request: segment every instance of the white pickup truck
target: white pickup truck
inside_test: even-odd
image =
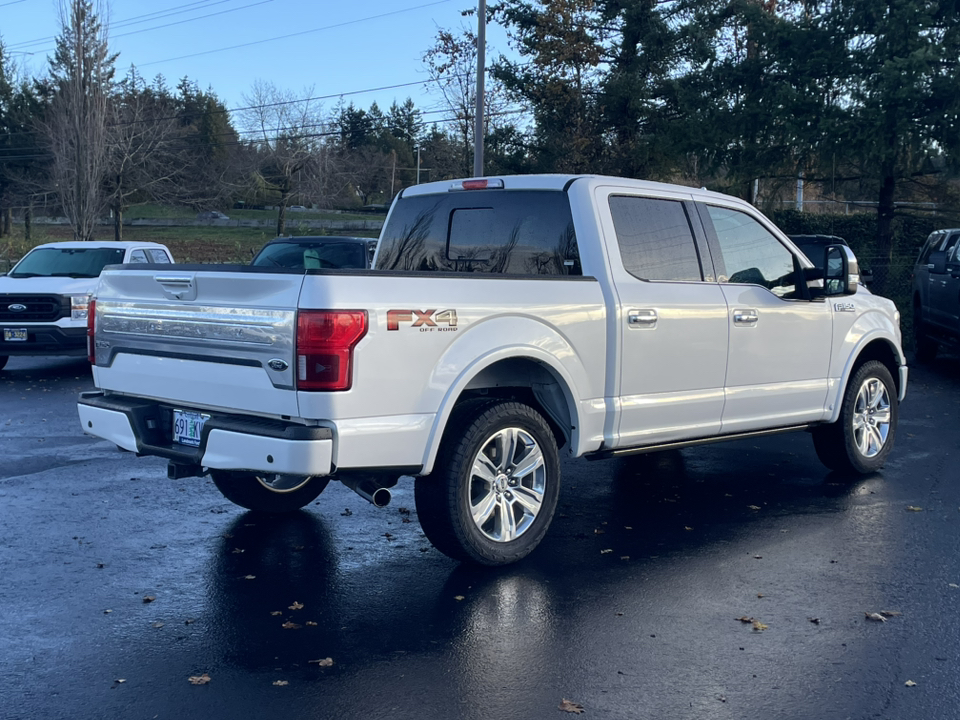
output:
[[[87,356],[86,332],[88,302],[97,285],[99,275],[105,265],[127,263],[172,263],[172,257],[165,245],[149,242],[73,242],[45,243],[32,249],[5,275],[0,276],[0,370],[6,365],[10,356]]]
[[[880,468],[891,450],[908,377],[895,305],[858,284],[856,260],[846,246],[827,247],[821,272],[758,210],[735,198],[685,187],[607,177],[544,175],[438,182],[405,189],[391,206],[371,270],[277,270],[232,266],[123,267],[104,271],[89,321],[95,390],[81,395],[78,407],[83,430],[131,451],[168,458],[170,478],[209,475],[227,499],[253,510],[282,513],[308,505],[333,478],[382,506],[400,477],[414,476],[418,518],[429,541],[452,558],[496,566],[523,558],[542,540],[554,514],[560,488],[559,446],[575,457],[616,456],[784,431],[809,430],[821,461],[841,472],[866,473]]]

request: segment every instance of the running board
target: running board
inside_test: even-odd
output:
[[[674,442],[652,445],[603,450],[599,450],[585,455],[588,460],[596,460],[677,449],[726,441],[746,439],[792,432],[807,430],[821,423],[809,423],[798,425],[715,436],[693,440]]]

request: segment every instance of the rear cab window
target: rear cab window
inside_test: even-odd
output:
[[[564,276],[582,274],[573,223],[567,193],[557,190],[486,189],[411,196],[398,200],[383,231],[376,265],[377,269],[414,272],[486,273],[504,275]]]

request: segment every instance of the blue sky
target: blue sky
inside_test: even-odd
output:
[[[114,0],[105,3],[109,13],[110,48],[118,53],[117,72],[123,75],[132,63],[147,80],[162,73],[172,88],[186,74],[203,89],[212,88],[229,108],[239,108],[257,77],[298,95],[332,96],[322,102],[328,111],[336,104],[339,95],[365,109],[375,100],[386,110],[394,99],[401,103],[409,95],[429,120],[444,117],[437,110],[438,97],[423,88],[427,77],[420,56],[431,46],[438,28],[456,29],[463,24],[476,28],[476,17],[462,18],[461,11],[477,5],[469,0],[367,0],[360,2],[313,0]],[[57,0],[0,0],[0,38],[14,58],[33,74],[43,74],[59,28]],[[504,31],[492,25],[488,29],[488,58],[508,49]],[[408,86],[350,95],[358,91],[399,85]]]

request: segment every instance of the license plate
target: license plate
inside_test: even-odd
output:
[[[27,328],[4,328],[3,333],[4,341],[9,342],[26,342],[28,339],[28,332]]]
[[[173,413],[173,438],[175,443],[197,447],[200,445],[203,426],[205,422],[211,416],[195,412],[184,411],[175,409]]]

